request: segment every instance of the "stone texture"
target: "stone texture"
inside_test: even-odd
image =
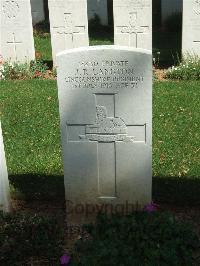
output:
[[[94,18],[95,16],[96,13],[99,17],[102,25],[108,25],[108,11],[107,0],[88,0],[88,19]]]
[[[118,46],[100,46],[96,47],[74,49],[61,53],[57,56],[58,70],[58,87],[62,143],[64,162],[65,184],[67,207],[68,214],[82,214],[80,219],[84,219],[87,214],[87,205],[93,210],[90,214],[108,203],[111,209],[114,206],[131,204],[135,207],[138,203],[141,207],[151,201],[151,182],[152,178],[151,167],[151,128],[152,112],[151,108],[152,88],[152,57],[150,51]]]
[[[152,0],[113,0],[114,22],[114,39],[115,45],[122,45],[151,50],[152,48]]]
[[[2,132],[1,125],[1,121],[0,123],[0,210],[7,212],[10,210],[10,198],[9,185],[7,169],[6,164],[4,148]]]
[[[1,34],[0,41],[0,53],[3,57],[4,61],[18,62],[22,63],[27,62],[34,59],[35,57],[34,45],[32,23],[30,0],[0,0],[0,16],[1,26],[0,31],[1,29],[0,36]]]
[[[31,5],[32,21],[33,25],[37,24],[37,23],[45,20],[44,5],[44,4],[43,0],[31,0]]]
[[[200,56],[200,0],[183,0],[183,25],[182,46],[182,50],[183,54],[192,53],[196,54],[196,55]]]
[[[49,12],[51,32],[51,37],[52,49],[54,64],[55,60],[56,54],[67,49],[80,47],[89,45],[88,31],[87,8],[87,0],[49,0]]]

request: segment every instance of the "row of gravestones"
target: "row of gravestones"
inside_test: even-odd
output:
[[[108,4],[107,0],[87,0],[88,10],[88,18],[89,20],[95,18],[96,15],[98,15],[102,25],[108,25]],[[46,9],[48,6],[48,0],[47,2],[46,0],[44,4],[44,0],[31,0],[32,20],[33,25],[35,25],[45,20],[45,16],[46,17],[48,13]]]
[[[68,221],[82,223],[100,210],[108,212],[121,212],[126,213],[135,209],[141,208],[151,200],[152,165],[152,66],[151,47],[147,50],[117,46],[99,46],[95,47],[86,47],[64,51],[58,54],[56,60],[58,68],[58,89],[62,144],[64,167],[67,217]],[[2,134],[0,131],[0,209],[9,210],[8,177],[6,167]],[[136,7],[144,12],[149,6],[148,1],[135,1],[134,7],[129,14],[132,20],[140,19]],[[71,11],[63,12],[63,1],[57,1],[55,6],[59,5],[66,19],[73,18],[72,11],[76,1],[69,6]],[[118,6],[115,6],[115,12],[121,12],[123,19],[129,7],[123,5],[124,1],[118,1]],[[119,34],[133,34],[130,26],[118,26]],[[57,34],[62,34],[66,32],[66,26],[57,24]],[[82,24],[73,24],[73,27],[77,26],[82,30]],[[135,37],[135,42],[143,44],[139,40]],[[79,2],[78,10],[83,10]],[[59,11],[54,6],[55,13]],[[133,40],[128,38],[129,43]],[[78,14],[79,19],[82,14]],[[9,3],[11,1],[3,1]]]
[[[0,17],[1,25],[0,52],[4,60],[17,61],[22,62],[29,61],[35,58],[31,11],[30,1],[20,0],[2,0],[0,3]],[[77,0],[73,1],[69,0],[49,0],[49,10],[51,33],[51,39],[54,63],[56,54],[64,50],[89,45],[87,11],[87,0]],[[113,0],[114,20],[114,27],[115,45],[121,45],[147,49],[152,50],[152,0]],[[183,52],[194,52],[200,55],[200,0],[184,0],[183,25]]]

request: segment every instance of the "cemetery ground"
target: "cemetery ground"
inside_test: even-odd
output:
[[[0,80],[0,105],[3,131],[9,176],[12,192],[13,209],[16,215],[26,212],[32,215],[43,214],[56,217],[56,223],[38,217],[34,218],[25,217],[23,222],[18,223],[18,227],[29,228],[24,221],[26,220],[31,224],[43,224],[37,227],[39,234],[44,235],[45,227],[49,230],[46,236],[34,241],[36,252],[39,258],[30,258],[26,265],[58,265],[58,257],[62,237],[58,232],[58,227],[64,228],[64,219],[65,213],[63,175],[63,168],[61,154],[57,86],[55,80],[45,79]],[[184,238],[195,240],[192,233],[186,227],[182,228],[176,227],[173,219],[170,215],[166,215],[163,211],[169,211],[175,215],[179,221],[190,222],[200,237],[200,182],[199,175],[200,171],[199,144],[199,112],[200,108],[199,93],[200,80],[179,81],[167,79],[160,81],[155,79],[153,86],[153,201],[159,205],[159,212],[165,215],[158,219],[155,214],[147,214],[151,217],[155,216],[155,224],[145,229],[156,233],[153,237],[145,234],[134,244],[143,250],[141,238],[148,242],[148,238],[159,240],[165,237],[153,228],[166,222],[167,234],[171,233],[180,237],[176,239],[178,244],[182,243],[180,235],[186,233]],[[38,57],[44,58],[50,66],[51,57],[50,40],[46,31],[35,36]],[[131,256],[130,251],[126,245],[127,253],[123,249],[123,241],[119,239],[112,240],[110,236],[108,220],[100,221],[108,226],[100,228],[101,235],[106,235],[103,243],[117,242],[121,251],[121,259]],[[78,261],[80,256],[86,260],[90,257],[97,257],[98,252],[102,255],[98,243],[100,237],[97,233],[93,236],[96,241],[96,251],[87,246],[91,254],[88,255],[87,250],[80,246],[80,253],[75,253],[75,257]],[[164,59],[169,57],[171,50],[167,48],[162,50],[158,47],[155,51],[156,62],[170,64]],[[74,239],[80,238],[80,232],[68,236],[65,230],[65,250],[71,254],[73,247]],[[112,38],[108,34],[101,36],[92,36],[90,44],[112,44]],[[21,250],[13,240],[7,246],[8,252],[10,246],[23,252],[27,243],[23,244],[28,229],[24,229],[24,233],[17,239],[22,246]],[[167,248],[164,256],[172,263],[167,265],[181,265],[178,261],[174,261],[174,256]],[[199,249],[193,256],[195,265],[199,265],[200,258]],[[4,265],[23,265],[18,261],[4,261]],[[21,255],[23,261],[27,259],[24,255],[13,252],[13,257],[18,259]],[[143,223],[150,218],[145,216],[137,219]],[[96,264],[93,260],[91,264],[84,263],[79,265],[105,265],[100,263]],[[177,45],[174,38],[173,49],[178,52]],[[181,254],[186,253],[189,248],[184,246]],[[114,252],[117,248],[111,245],[110,252]],[[84,235],[83,239],[85,244],[89,235]],[[109,263],[107,258],[108,265],[118,265],[114,261]],[[51,262],[42,259],[43,255],[47,259],[51,257]],[[122,219],[122,223],[128,224],[127,220]],[[170,225],[176,229],[172,233]],[[16,235],[23,232],[15,230]],[[186,261],[184,265],[193,265]],[[48,235],[50,231],[54,240]],[[113,220],[114,228],[117,222]],[[133,265],[128,263],[120,265]],[[40,244],[43,248],[39,251]],[[147,248],[146,252],[152,253]],[[162,42],[166,42],[165,36]],[[117,257],[113,253],[113,259]],[[13,231],[12,226],[9,230]]]
[[[9,175],[11,184],[14,210],[18,213],[24,211],[49,214],[57,217],[62,225],[64,217],[64,200],[63,169],[61,157],[58,105],[56,81],[52,80],[18,80],[14,81],[1,81],[1,90],[0,90],[2,117]],[[199,232],[200,226],[200,213],[199,209],[200,199],[199,160],[199,103],[198,97],[199,81],[165,81],[161,82],[155,81],[153,89],[153,192],[153,200],[160,205],[161,210],[172,210],[180,219],[192,222]]]

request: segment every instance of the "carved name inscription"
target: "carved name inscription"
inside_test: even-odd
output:
[[[142,72],[141,75],[136,74],[136,66],[130,65],[128,60],[126,58],[125,60],[117,61],[108,60],[98,61],[80,62],[78,67],[73,75],[69,75],[65,77],[65,82],[71,85],[71,89],[96,89],[94,88],[106,89],[113,88],[111,89],[128,88],[134,88],[138,86],[138,84],[144,82],[144,77]]]

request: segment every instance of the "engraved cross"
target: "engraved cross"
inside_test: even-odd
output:
[[[117,196],[117,143],[125,143],[123,144],[134,142],[139,140],[133,136],[137,130],[144,132],[143,139],[139,141],[146,142],[146,125],[127,125],[122,118],[115,115],[115,94],[95,94],[96,110],[96,120],[94,124],[88,125],[67,125],[68,135],[70,135],[71,130],[71,136],[69,136],[68,141],[72,142],[75,141],[77,142],[77,137],[72,133],[76,132],[80,132],[78,128],[82,128],[82,132],[79,136],[79,142],[96,142],[97,146],[97,164],[98,186],[98,193],[100,198],[116,198]]]
[[[17,46],[18,44],[22,44],[22,42],[21,41],[17,41],[16,38],[15,33],[12,33],[12,37],[13,37],[12,41],[7,41],[8,44],[12,44],[13,46],[15,56],[17,59]]]
[[[57,26],[53,27],[57,34],[60,34],[65,36],[65,43],[67,40],[67,35],[71,35],[71,40],[73,44],[74,41],[74,35],[77,34],[84,33],[85,31],[85,26],[75,26],[73,25],[72,14],[70,13],[64,13],[64,26]]]
[[[118,26],[119,32],[117,33],[124,34],[129,34],[129,46],[131,46],[132,35],[136,36],[135,37],[135,47],[138,47],[138,36],[139,34],[143,34],[148,33],[149,29],[149,26],[143,25],[139,25],[138,22],[138,17],[137,12],[133,12],[129,13],[129,15],[130,19],[129,20],[129,25],[125,26]]]

